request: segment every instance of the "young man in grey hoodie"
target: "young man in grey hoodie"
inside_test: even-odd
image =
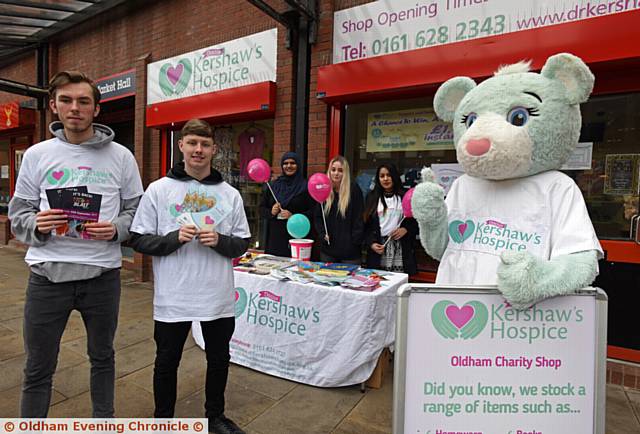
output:
[[[82,73],[64,70],[53,77],[49,84],[50,108],[60,119],[49,126],[54,138],[33,145],[25,152],[14,195],[9,205],[9,216],[13,233],[19,241],[29,245],[25,260],[31,268],[26,296],[24,320],[24,337],[26,357],[21,403],[21,418],[41,418],[47,416],[61,338],[71,311],[75,309],[81,313],[87,332],[87,350],[91,365],[90,385],[93,408],[92,417],[114,417],[114,383],[115,371],[113,341],[116,330],[120,295],[121,242],[129,238],[129,229],[143,190],[135,158],[125,147],[113,141],[114,133],[109,127],[92,122],[99,112],[100,93],[94,83]],[[84,224],[84,237],[61,236],[69,220],[62,209],[51,209],[46,190],[70,188],[102,196],[98,221]]]

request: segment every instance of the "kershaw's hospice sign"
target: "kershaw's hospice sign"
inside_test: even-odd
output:
[[[410,302],[408,319],[405,406],[405,432],[433,434],[455,432],[482,434],[518,434],[593,433],[594,411],[595,298],[586,296],[570,296],[544,301],[528,310],[519,311],[509,306],[500,295],[475,293],[446,294],[426,291]]]

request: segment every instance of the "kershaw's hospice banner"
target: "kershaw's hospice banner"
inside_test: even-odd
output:
[[[593,432],[595,348],[595,297],[569,296],[545,301],[526,311],[518,311],[508,305],[500,295],[486,294],[448,294],[427,292],[411,295],[407,336],[407,350],[405,409],[405,433],[438,433],[459,432],[479,434],[518,434],[589,433]]]

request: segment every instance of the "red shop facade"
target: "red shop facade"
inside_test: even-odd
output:
[[[402,22],[430,13],[429,9],[391,10],[389,6],[371,3],[337,12],[334,19],[333,64],[321,67],[318,72],[317,97],[326,103],[330,109],[329,136],[329,155],[343,154],[352,162],[354,178],[363,177],[364,184],[381,162],[394,162],[405,176],[423,166],[456,163],[454,147],[431,150],[376,150],[367,134],[367,118],[373,114],[416,109],[429,109],[436,90],[441,83],[454,76],[468,76],[480,81],[492,75],[499,65],[532,59],[532,69],[539,70],[548,57],[559,52],[570,52],[580,57],[589,65],[596,77],[595,89],[589,101],[582,105],[583,125],[580,141],[592,143],[591,167],[580,170],[566,171],[580,186],[605,254],[595,285],[603,288],[609,296],[608,357],[640,363],[640,337],[634,324],[634,307],[640,300],[640,254],[638,173],[640,161],[640,50],[638,43],[640,36],[640,5],[627,1],[628,11],[601,10],[602,16],[520,31],[506,31],[488,35],[497,29],[496,13],[492,16],[479,8],[468,20],[462,11],[457,21],[448,27],[452,32],[450,39],[438,41],[445,31],[440,29],[416,29]],[[606,194],[611,162],[621,158],[629,163],[631,173],[626,190],[615,194]],[[438,265],[422,252],[419,279],[428,282],[434,280]],[[483,27],[488,33],[474,39],[467,38],[471,26]],[[397,21],[393,34],[383,29],[394,16]],[[430,41],[435,43],[424,48],[403,50],[413,42],[428,46]]]

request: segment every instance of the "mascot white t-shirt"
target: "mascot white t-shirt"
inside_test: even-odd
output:
[[[486,180],[463,175],[455,181],[446,199],[448,211],[448,246],[439,266],[436,284],[463,284],[492,285],[497,283],[497,271],[502,251],[526,251],[537,257],[548,260],[559,256],[583,251],[596,250],[603,256],[602,250],[587,211],[581,192],[573,180],[561,172],[552,170],[523,178],[499,181]]]

